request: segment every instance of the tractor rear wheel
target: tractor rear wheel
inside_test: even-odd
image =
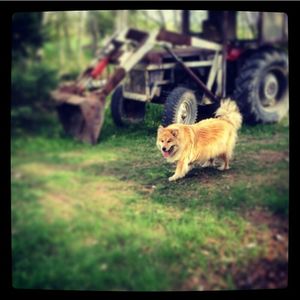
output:
[[[269,50],[256,53],[249,57],[241,68],[235,84],[236,87],[233,96],[234,100],[236,100],[242,113],[246,123],[267,123],[278,122],[287,114],[289,107],[288,78],[288,58],[285,53],[277,50]]]
[[[131,124],[135,124],[143,121],[146,111],[146,107],[144,102],[137,101],[129,99],[123,97],[123,87],[119,85],[114,92],[111,99],[111,111],[114,122],[117,126],[125,126]]]
[[[191,124],[195,123],[197,119],[197,113],[198,107],[196,97],[193,91],[183,87],[178,87],[173,89],[167,97],[165,103],[164,114],[162,120],[163,126],[167,126],[174,123]]]

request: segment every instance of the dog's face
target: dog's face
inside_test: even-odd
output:
[[[179,148],[178,133],[178,129],[173,129],[165,128],[161,126],[159,126],[157,134],[157,146],[162,153],[162,155],[166,158],[170,158],[174,156],[177,152]]]

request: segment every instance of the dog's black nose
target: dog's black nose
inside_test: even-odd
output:
[[[166,151],[166,148],[164,147],[161,149],[164,151]]]

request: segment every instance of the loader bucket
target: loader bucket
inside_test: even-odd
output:
[[[57,103],[57,109],[60,120],[66,133],[81,141],[96,144],[98,138],[104,121],[104,110],[105,98],[100,93],[92,92],[84,96],[75,93],[65,92],[62,87],[52,93],[52,96]]]

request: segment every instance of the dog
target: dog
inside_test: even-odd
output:
[[[216,158],[222,162],[218,169],[223,171],[229,169],[229,162],[233,155],[234,148],[237,140],[237,133],[242,124],[242,116],[236,103],[229,98],[220,102],[220,106],[216,111],[214,117],[202,120],[199,122],[191,125],[181,124],[172,124],[166,127],[160,126],[158,127],[156,144],[165,159],[170,163],[177,163],[175,174],[169,178],[170,182],[184,177],[194,164],[199,164],[203,167],[214,166]]]

